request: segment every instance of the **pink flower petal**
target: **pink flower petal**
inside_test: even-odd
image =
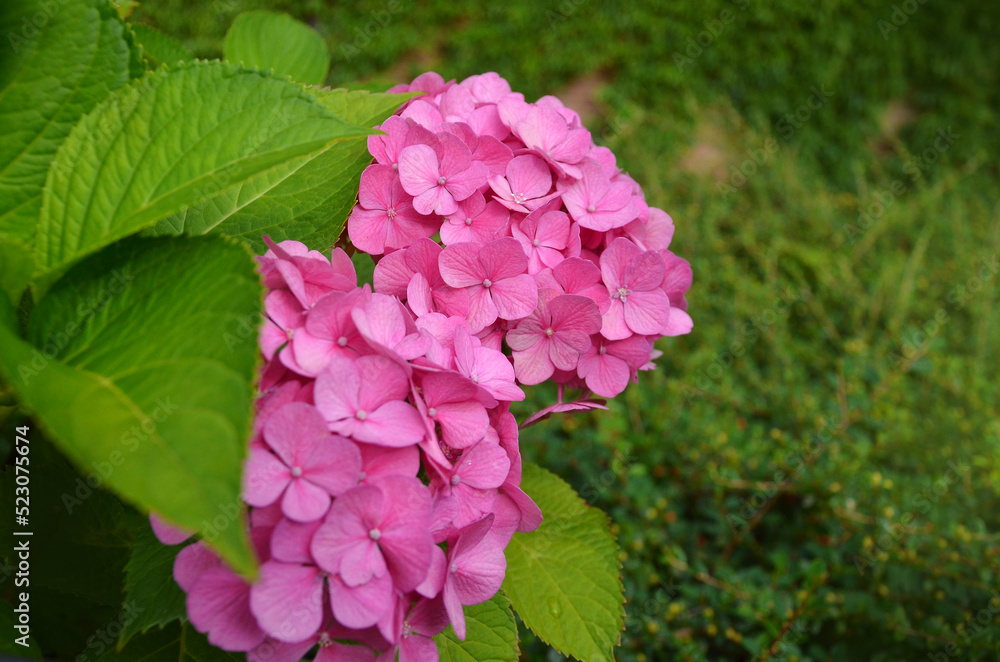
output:
[[[316,566],[290,564],[271,561],[261,566],[259,579],[250,590],[250,607],[260,626],[268,636],[283,642],[293,643],[302,641],[315,634],[322,624],[323,610],[323,574]]]

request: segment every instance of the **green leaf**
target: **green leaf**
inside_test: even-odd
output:
[[[185,617],[185,595],[173,578],[174,560],[184,545],[165,545],[159,542],[148,523],[144,520],[137,529],[135,541],[125,569],[124,604],[136,617],[124,623],[117,646],[122,647],[136,634],[144,633],[151,628],[164,626]]]
[[[0,56],[0,126],[4,126],[4,136],[0,143],[0,286],[16,301],[28,282],[34,267],[32,259],[35,234],[41,208],[41,196],[50,162],[74,125],[112,91],[124,86],[129,80],[130,50],[125,27],[106,0],[71,0],[55,3],[38,0],[6,0],[0,9],[0,31],[6,43]]]
[[[171,37],[151,27],[140,24],[131,24],[131,28],[135,36],[135,41],[142,45],[143,55],[155,66],[193,60],[194,56],[189,49]]]
[[[289,160],[320,150],[337,141],[366,135],[372,131],[349,125],[318,104],[300,85],[224,63],[198,61],[160,68],[106,100],[76,126],[57,153],[45,189],[36,248],[35,278],[45,285],[77,259],[180,212],[184,208],[223,196],[238,195],[250,179],[276,168],[280,171]]]
[[[211,229],[247,240],[256,251],[262,253],[266,248],[261,237],[267,233],[275,242],[293,238],[317,249],[328,249],[340,236],[347,218],[356,200],[361,173],[372,160],[364,140],[336,143],[308,156],[290,161],[224,196],[217,197],[209,203],[190,207],[171,219],[164,220],[155,227],[154,234],[201,233]],[[316,94],[321,104],[349,124],[370,127],[380,123],[411,95],[372,94],[339,90],[318,90]]]
[[[37,304],[29,324],[28,335],[36,347],[19,340],[10,328],[0,328],[0,372],[60,448],[85,471],[98,470],[111,488],[128,500],[184,528],[197,531],[239,572],[252,575],[255,562],[247,540],[239,495],[241,468],[249,428],[257,354],[255,343],[235,340],[240,328],[260,320],[262,290],[253,260],[244,246],[222,237],[132,239],[114,245],[78,264]]]
[[[295,81],[311,85],[319,85],[325,81],[329,67],[330,57],[325,41],[319,33],[287,14],[262,10],[244,12],[237,16],[226,35],[223,49],[225,60],[264,70],[273,69],[276,73],[289,76]]]
[[[503,587],[523,622],[544,641],[565,654],[587,662],[609,662],[614,659],[613,650],[619,641],[624,619],[624,594],[617,557],[617,543],[608,529],[607,517],[600,510],[590,507],[560,478],[534,464],[525,462],[521,487],[537,502],[546,519],[536,532],[515,534],[506,551],[507,573]]]
[[[118,652],[112,647],[104,654],[97,658],[95,662],[160,662],[167,660],[174,662],[245,662],[245,655],[226,652],[209,644],[206,637],[188,624],[173,624],[165,629],[151,632],[133,639],[122,651]]]
[[[465,642],[458,640],[451,626],[435,638],[439,653],[440,662],[517,662],[519,655],[517,628],[510,602],[501,590],[490,600],[480,604],[465,607],[465,613],[467,629]]]

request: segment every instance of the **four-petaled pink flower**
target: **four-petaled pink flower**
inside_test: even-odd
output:
[[[636,217],[638,212],[632,201],[632,187],[626,182],[612,182],[597,162],[589,159],[580,164],[581,178],[567,185],[563,185],[561,192],[563,201],[571,217],[582,227],[602,232],[624,226]]]
[[[526,214],[544,204],[552,196],[548,195],[552,186],[551,172],[544,161],[532,155],[521,155],[513,158],[507,165],[504,177],[490,177],[489,184],[495,195],[495,199],[510,210]]]
[[[571,223],[569,217],[562,211],[544,211],[546,205],[511,225],[511,231],[514,238],[520,243],[523,250],[528,257],[528,273],[534,275],[547,267],[556,267],[568,257],[578,256],[581,250],[579,226]]]
[[[399,177],[391,167],[377,164],[368,167],[362,175],[359,191],[359,203],[353,210],[348,220],[348,234],[354,246],[369,253],[380,254],[389,249],[403,248],[420,238],[429,237],[437,231],[437,225],[414,211],[413,200],[404,190]]]
[[[490,514],[459,531],[449,548],[443,591],[443,602],[458,639],[465,640],[466,628],[463,606],[478,604],[490,599],[499,589],[505,576],[506,562],[503,550],[494,538],[488,535],[495,516]]]
[[[408,146],[401,151],[399,158],[399,175],[403,190],[413,196],[413,208],[421,214],[451,215],[458,210],[457,202],[467,198],[486,182],[488,175],[488,168],[481,161],[473,161],[471,152],[461,139],[451,133],[442,133],[434,147],[422,144]]]
[[[381,479],[372,484],[359,486],[337,498],[323,524],[314,535],[311,545],[312,555],[321,569],[338,574],[347,586],[359,586],[389,573],[400,591],[411,591],[426,578],[434,541],[425,524],[431,514],[431,500],[424,486],[415,478],[398,476]]]
[[[581,177],[581,170],[577,164],[586,156],[592,145],[591,134],[583,128],[570,128],[566,120],[557,109],[544,106],[536,106],[529,109],[520,122],[515,126],[515,130],[528,149],[542,157],[556,172],[575,179]]]
[[[453,287],[467,288],[470,298],[468,320],[474,331],[480,331],[500,318],[510,320],[522,318],[532,311],[537,303],[537,287],[533,279],[526,272],[528,259],[514,238],[501,238],[482,246],[470,243],[455,244],[444,249],[439,260],[441,276],[447,284]]]
[[[667,324],[670,314],[670,301],[661,287],[665,270],[663,259],[654,251],[643,251],[626,238],[618,238],[601,254],[601,272],[611,300],[610,308],[604,313],[601,333],[610,340],[625,339],[633,334],[652,335],[660,333]]]
[[[408,379],[402,368],[390,359],[377,355],[369,355],[354,360],[341,357],[332,358],[325,371],[318,376],[315,389],[316,407],[323,416],[330,430],[362,442],[393,447],[410,446],[424,439],[425,430],[421,417],[413,406],[404,401],[409,391]]]
[[[440,231],[442,243],[446,245],[465,242],[480,243],[485,243],[493,238],[508,222],[510,215],[509,211],[496,201],[491,201],[487,203],[483,195],[477,191],[470,197],[458,203],[458,208],[457,212],[447,217]]]
[[[507,335],[507,341],[513,352],[515,370],[518,380],[525,385],[538,384],[551,377],[556,369],[568,371],[575,369],[580,355],[591,347],[590,337],[601,329],[601,317],[596,303],[587,297],[569,294],[555,296],[548,300],[543,296],[537,309],[530,315],[522,320]]]
[[[258,448],[252,450],[244,474],[244,499],[252,506],[260,507],[269,505],[281,498],[281,511],[292,520],[304,522],[321,518],[330,506],[331,496],[336,496],[356,485],[361,468],[361,456],[356,446],[347,439],[330,434],[322,417],[313,406],[299,402],[291,402],[284,405],[271,416],[264,428],[264,439],[270,450]]]
[[[600,336],[594,336],[592,347],[580,357],[577,369],[578,375],[585,380],[587,387],[594,393],[603,397],[614,397],[623,391],[639,370],[650,360],[651,343],[643,336],[634,335],[623,340],[609,341]]]

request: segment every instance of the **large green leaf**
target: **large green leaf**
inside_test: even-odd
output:
[[[246,655],[226,652],[211,645],[204,636],[187,623],[172,625],[162,630],[156,630],[135,638],[118,653],[112,645],[102,656],[96,658],[95,662],[161,662],[169,660],[171,662],[238,662],[246,660]]]
[[[510,602],[501,590],[489,601],[476,605],[464,607],[467,629],[465,642],[458,640],[451,626],[435,638],[439,653],[440,662],[517,662],[519,655],[517,628]]]
[[[504,589],[524,623],[542,639],[562,652],[587,662],[611,661],[623,627],[624,611],[624,594],[619,572],[616,541],[608,529],[607,517],[600,510],[590,507],[561,479],[536,465],[525,462],[521,487],[537,502],[546,518],[536,532],[515,534],[506,552],[508,566]]]
[[[0,124],[3,128],[3,138],[0,142],[0,286],[15,300],[27,284],[33,270],[32,255],[46,173],[59,146],[79,119],[110,93],[126,84],[129,78],[130,50],[126,29],[107,0],[66,0],[56,3],[43,0],[7,0],[0,4],[0,31],[5,43],[0,52]]]
[[[130,556],[125,568],[124,605],[135,613],[136,617],[123,624],[118,646],[124,646],[134,635],[144,633],[151,628],[164,626],[185,616],[185,595],[173,578],[173,568],[174,562],[183,545],[163,545],[154,535],[148,523],[143,521],[136,532]]]
[[[227,61],[265,70],[272,69],[277,73],[287,75],[296,81],[317,86],[325,81],[329,67],[330,57],[325,41],[316,31],[287,14],[263,10],[245,12],[237,16],[226,35],[223,50]]]
[[[195,62],[160,68],[109,98],[78,124],[57,152],[45,189],[36,248],[35,276],[44,285],[82,256],[171,216],[187,207],[228,195],[239,195],[249,180],[276,167],[280,171],[288,161],[322,149],[335,141],[367,135],[372,131],[347,124],[322,106],[298,84],[221,62]]]
[[[131,24],[131,28],[135,37],[135,41],[141,45],[144,56],[154,67],[163,64],[172,64],[191,60],[195,58],[190,50],[171,37],[151,27],[140,24]]]
[[[34,346],[19,339],[10,327],[0,327],[0,371],[57,445],[85,471],[97,470],[111,488],[144,510],[153,510],[175,524],[200,532],[240,573],[252,574],[254,566],[239,499],[241,467],[249,428],[257,350],[254,342],[227,342],[237,328],[260,319],[262,290],[251,256],[243,245],[223,237],[132,239],[114,245],[78,264],[35,306],[27,334]]]
[[[372,160],[364,140],[336,143],[308,156],[292,160],[224,196],[217,197],[209,203],[191,207],[155,226],[155,234],[202,233],[212,229],[247,240],[260,253],[266,249],[260,236],[267,234],[275,241],[294,239],[320,249],[328,248],[339,238],[348,215],[355,202],[361,173]],[[370,127],[380,123],[407,99],[408,95],[378,94],[340,90],[316,90],[319,102],[349,124]]]

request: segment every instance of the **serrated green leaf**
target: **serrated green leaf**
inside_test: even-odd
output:
[[[365,140],[339,142],[313,154],[290,161],[284,166],[248,182],[241,188],[204,204],[190,207],[179,214],[158,224],[151,234],[198,234],[211,229],[244,239],[259,253],[267,249],[261,238],[265,233],[275,241],[294,239],[318,249],[328,249],[340,236],[348,215],[356,200],[361,173],[372,160]],[[380,123],[411,95],[373,94],[340,90],[317,90],[316,94],[321,104],[349,124],[370,127]]]
[[[0,371],[64,453],[86,471],[102,466],[108,486],[146,511],[152,510],[179,526],[198,531],[241,573],[252,574],[255,562],[248,544],[239,497],[241,468],[249,427],[257,352],[255,343],[232,341],[240,327],[260,319],[262,290],[253,260],[244,246],[222,237],[132,239],[114,245],[78,264],[35,306],[27,334],[34,346],[18,339],[10,328],[0,328]]]
[[[193,60],[194,56],[189,49],[171,37],[151,27],[140,24],[131,24],[131,28],[135,36],[135,40],[141,45],[145,57],[155,66]]]
[[[265,70],[272,69],[279,74],[287,75],[297,82],[312,85],[319,85],[325,81],[329,67],[330,55],[323,37],[310,27],[284,13],[262,10],[243,12],[237,16],[226,35],[223,49],[225,60]]]
[[[221,197],[238,194],[249,181],[273,169],[281,170],[288,161],[322,149],[337,141],[368,135],[372,130],[349,125],[318,104],[300,85],[225,63],[197,61],[158,69],[110,98],[77,124],[56,154],[45,189],[36,248],[35,280],[45,285],[77,259],[192,206]]]
[[[173,624],[162,630],[158,630],[133,638],[123,650],[118,653],[112,646],[101,656],[94,662],[162,662],[167,659],[173,662],[245,662],[245,655],[227,652],[208,644],[207,638],[188,624]]]
[[[129,81],[130,50],[125,27],[105,0],[71,0],[55,3],[38,0],[6,0],[0,9],[0,31],[6,43],[0,56],[0,125],[5,133],[0,143],[0,285],[15,301],[28,282],[33,270],[33,246],[41,205],[41,195],[49,166],[59,146],[79,119],[112,92]]]
[[[184,545],[164,545],[156,538],[147,522],[143,521],[136,531],[135,538],[125,570],[124,606],[136,615],[124,624],[117,645],[122,648],[134,635],[144,633],[154,627],[162,627],[185,616],[185,595],[173,578],[173,562]]]
[[[490,600],[477,605],[464,607],[467,629],[465,642],[458,640],[451,626],[435,638],[439,653],[440,662],[517,662],[519,654],[517,628],[510,602],[501,590]]]
[[[619,641],[624,619],[624,594],[617,557],[617,543],[608,529],[607,517],[600,510],[590,507],[560,478],[534,464],[525,462],[521,487],[536,501],[546,519],[537,531],[529,533],[516,533],[506,551],[507,573],[503,587],[523,622],[544,641],[563,653],[587,662],[609,662],[614,659],[613,650]]]

